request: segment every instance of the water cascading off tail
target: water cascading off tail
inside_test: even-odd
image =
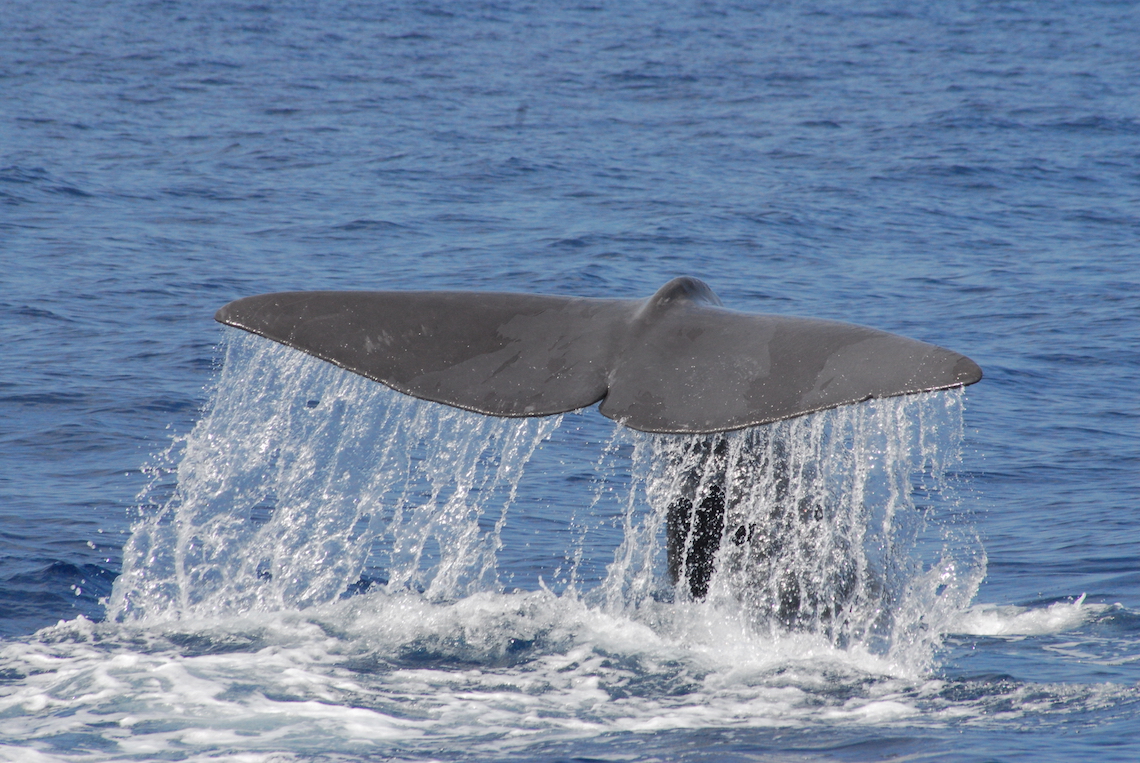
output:
[[[513,506],[524,468],[563,417],[507,419],[488,417],[412,399],[338,368],[251,335],[228,332],[225,362],[207,414],[153,472],[107,613],[113,619],[134,621],[209,618],[249,612],[304,608],[334,600],[362,578],[386,579],[388,592],[410,591],[440,601],[501,589],[499,560],[506,524],[525,524],[534,505]],[[957,459],[962,425],[962,393],[942,392],[875,401],[716,436],[649,435],[618,428],[596,469],[594,496],[574,496],[565,520],[566,594],[616,613],[635,615],[645,603],[667,601],[731,612],[754,631],[794,630],[816,633],[840,648],[858,646],[881,654],[916,648],[927,653],[951,615],[970,602],[985,566],[967,528],[955,525],[960,506],[945,498],[947,473]],[[703,603],[693,605],[684,584],[672,588],[666,568],[665,531],[670,506],[685,492],[697,499],[716,484],[727,508],[717,560]],[[609,562],[601,583],[586,591],[580,568],[599,564],[598,552]],[[594,461],[595,451],[574,456]]]
[[[279,345],[234,332],[227,337],[225,362],[206,415],[157,467],[124,553],[124,569],[114,589],[108,615],[117,619],[148,620],[207,618],[244,612],[302,608],[334,599],[358,580],[366,566],[384,569],[391,589],[410,588],[436,598],[456,597],[497,587],[496,557],[503,523],[525,465],[539,443],[557,427],[559,419],[498,419],[423,403]]]
[[[626,500],[624,538],[601,589],[608,606],[632,607],[657,596],[665,576],[667,524],[680,495],[695,507],[712,493],[725,508],[715,566],[699,606],[735,613],[747,630],[771,634],[788,631],[814,633],[839,648],[857,647],[908,662],[924,662],[958,612],[968,606],[984,574],[985,557],[949,478],[960,457],[963,397],[959,390],[872,401],[740,431],[711,435],[662,436],[631,433],[634,486]],[[684,552],[700,542],[699,521],[690,515],[677,543]],[[674,590],[677,602],[695,599],[683,575]]]

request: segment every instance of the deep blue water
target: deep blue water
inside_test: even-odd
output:
[[[9,1],[0,6],[0,699],[0,752],[13,760],[402,759],[805,760],[1135,760],[1140,757],[1140,63],[1140,6],[1130,2],[657,4],[109,2]],[[385,589],[384,535],[362,568],[373,589],[360,596],[192,610],[172,602],[148,620],[103,621],[127,543],[186,480],[204,478],[225,454],[184,461],[197,421],[237,437],[299,401],[285,396],[259,420],[233,402],[276,373],[348,403],[350,425],[400,402],[308,364],[293,370],[286,350],[252,362],[211,318],[218,306],[241,296],[287,289],[473,289],[644,298],[677,274],[701,277],[734,309],[849,320],[946,346],[973,357],[987,374],[942,425],[965,433],[932,519],[964,565],[952,578],[968,589],[969,570],[986,573],[973,600],[930,626],[939,649],[868,653],[795,634],[757,634],[712,610],[691,611],[657,599],[618,609],[566,589],[576,553],[583,580],[597,591],[623,537],[621,505],[599,500],[599,484],[621,491],[637,480],[636,443],[594,412],[565,417],[537,443],[498,535],[497,582],[439,598]],[[503,439],[467,419],[450,423],[444,450]],[[303,501],[321,503],[303,480],[285,482]],[[114,595],[161,578],[147,567]],[[346,439],[316,454],[338,464]],[[323,536],[298,534],[299,554]],[[367,477],[380,456],[352,468]]]

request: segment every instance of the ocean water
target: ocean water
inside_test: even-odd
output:
[[[0,758],[13,761],[232,760],[1134,761],[1140,758],[1140,77],[1140,7],[1131,2],[604,3],[7,2],[0,14]],[[770,529],[781,554],[749,538],[729,545],[704,602],[673,589],[664,568],[663,517],[694,442],[622,429],[592,410],[533,420],[492,419],[414,400],[280,346],[213,323],[213,311],[234,298],[285,289],[465,289],[644,298],[678,274],[703,278],[732,309],[849,320],[946,346],[977,360],[986,377],[970,389],[861,404],[725,436],[723,447],[741,484],[740,525]]]

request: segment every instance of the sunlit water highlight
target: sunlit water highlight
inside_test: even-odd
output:
[[[530,751],[608,733],[699,728],[791,729],[979,719],[1003,701],[1025,712],[1050,712],[1058,702],[1105,708],[1122,700],[1119,687],[1035,687],[1050,697],[1044,706],[1027,700],[1019,683],[975,695],[937,679],[931,671],[945,633],[1043,633],[1077,625],[1100,611],[1078,602],[1035,614],[969,607],[986,564],[953,480],[962,428],[962,394],[938,393],[879,401],[709,438],[641,434],[617,427],[599,455],[593,489],[565,520],[563,564],[536,571],[537,591],[506,586],[497,561],[514,515],[527,510],[525,468],[558,438],[560,419],[497,419],[423,403],[278,345],[233,332],[210,407],[196,427],[155,465],[103,624],[79,618],[4,647],[0,668],[21,680],[0,702],[0,730],[6,738],[51,738],[91,759],[169,757],[196,759],[241,752],[254,760],[334,754],[418,757],[443,748],[478,757]],[[664,537],[668,507],[679,493],[707,491],[712,475],[723,476],[728,510],[720,556],[705,599],[695,600],[666,574]]]

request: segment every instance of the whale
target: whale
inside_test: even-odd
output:
[[[982,371],[972,359],[944,348],[864,326],[818,319],[749,313],[726,308],[708,285],[693,277],[678,277],[644,300],[468,291],[309,291],[270,293],[238,299],[217,310],[216,321],[279,342],[414,397],[496,417],[552,416],[598,404],[601,414],[628,427],[650,433],[703,434],[736,430],[868,400],[967,386],[982,379]]]
[[[293,291],[245,297],[223,306],[214,316],[218,322],[274,340],[414,397],[488,415],[504,417],[550,416],[597,405],[603,415],[633,429],[651,433],[701,435],[692,446],[702,454],[666,512],[668,576],[694,599],[704,599],[724,535],[749,531],[725,526],[725,475],[716,454],[723,443],[719,434],[870,400],[962,387],[981,380],[981,368],[966,356],[935,345],[860,325],[810,318],[742,312],[726,308],[707,283],[691,277],[677,277],[643,300],[471,291]],[[800,605],[791,598],[781,606],[794,613]]]

